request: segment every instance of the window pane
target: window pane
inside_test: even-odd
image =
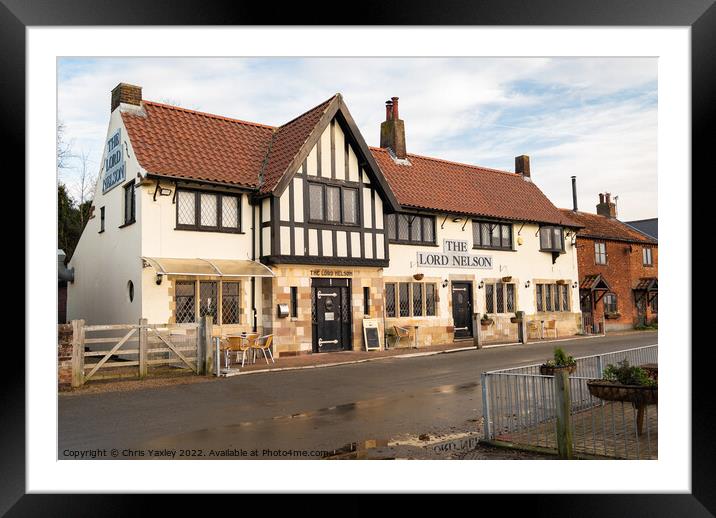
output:
[[[216,282],[200,282],[200,289],[199,312],[200,317],[209,316],[213,317],[214,322],[216,322],[217,310],[218,287]]]
[[[485,284],[486,307],[486,313],[494,313],[494,284]]]
[[[178,212],[177,216],[178,224],[187,225],[196,225],[195,216],[195,192],[179,191],[177,196]]]
[[[560,285],[552,285],[553,293],[553,297],[554,311],[560,311],[560,291],[559,291],[561,287]]]
[[[195,282],[177,281],[175,285],[175,319],[177,323],[191,323],[195,321]]]
[[[423,294],[422,289],[423,283],[412,283],[413,297],[413,316],[422,316],[423,314],[422,308]]]
[[[405,240],[405,241],[409,240],[409,223],[406,215],[402,214],[397,214],[398,224],[398,239],[401,240]]]
[[[436,297],[435,296],[435,284],[426,284],[426,316],[435,316]]]
[[[323,189],[322,185],[312,184],[309,187],[310,219],[317,220],[324,220],[323,212]]]
[[[418,216],[412,216],[411,227],[411,241],[420,242],[422,241],[422,218]]]
[[[386,317],[396,317],[395,298],[395,284],[390,283],[385,285],[385,297]]]
[[[543,305],[543,285],[541,284],[537,284],[536,287],[536,299],[537,311],[541,311],[540,312],[544,310]]]
[[[399,283],[399,298],[400,316],[409,316],[409,283]]]
[[[569,288],[566,284],[561,286],[562,296],[562,311],[568,311],[570,310],[569,305]]]
[[[501,239],[502,241],[501,246],[505,248],[511,248],[511,225],[501,225]]]
[[[389,240],[395,240],[397,236],[396,221],[396,214],[389,214],[385,216],[386,226],[387,231]]]
[[[496,313],[505,313],[504,300],[504,283],[496,283]]]
[[[555,245],[553,241],[553,236],[552,227],[544,227],[540,230],[541,248],[547,250],[552,249]]]
[[[554,227],[556,228],[553,228],[553,234],[552,245],[554,249],[562,249],[562,229],[558,227]]]
[[[432,216],[422,217],[423,235],[423,241],[427,243],[434,243],[435,239],[434,234],[434,219]]]
[[[238,228],[238,223],[239,219],[238,214],[238,198],[233,196],[222,196],[221,200],[222,208],[222,227],[227,228]]]
[[[514,312],[515,310],[514,292],[515,284],[506,284],[506,306],[507,312]]]
[[[240,323],[240,282],[222,282],[222,324],[233,324]]]
[[[217,225],[217,195],[202,193],[200,196],[200,222],[201,226],[216,227]]]
[[[496,224],[490,224],[491,236],[491,247],[500,247],[501,238],[500,235],[500,225]]]
[[[134,221],[135,217],[134,190],[134,184],[130,184],[125,187],[124,214],[124,224]]]
[[[553,285],[544,285],[545,293],[545,310],[548,311],[552,311],[552,293],[551,286]]]
[[[344,189],[343,192],[344,199],[343,200],[344,223],[349,224],[358,224],[358,194],[356,190],[352,189]]]
[[[481,240],[482,246],[487,247],[489,247],[491,242],[490,233],[490,228],[489,224],[485,223],[481,223],[480,225],[481,229]]]
[[[326,220],[333,222],[340,222],[340,189],[336,187],[326,187]]]
[[[480,246],[481,241],[480,230],[480,224],[477,222],[472,221],[473,239],[473,245],[476,246]]]

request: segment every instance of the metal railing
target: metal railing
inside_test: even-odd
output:
[[[658,362],[657,345],[576,358],[577,370],[569,377],[570,413],[574,452],[618,458],[655,458],[657,450],[657,406],[642,407],[643,416],[630,403],[606,402],[590,395],[587,385],[587,380],[601,377],[604,368],[609,364],[614,364],[626,358],[632,366]],[[482,390],[485,439],[508,441],[514,443],[556,449],[556,409],[554,376],[540,375],[540,363],[521,367],[491,371],[482,374]],[[642,428],[639,434],[639,420]]]

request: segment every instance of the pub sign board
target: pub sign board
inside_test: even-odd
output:
[[[106,147],[104,170],[102,181],[102,193],[104,194],[123,182],[126,176],[126,165],[124,161],[124,156],[121,145],[121,128],[118,128],[116,132],[107,140]]]
[[[445,268],[491,269],[493,268],[493,260],[492,256],[485,255],[469,254],[469,242],[465,240],[457,240],[443,239],[443,252],[421,251],[417,251],[417,266],[422,267]]]

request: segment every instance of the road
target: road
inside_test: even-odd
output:
[[[177,459],[183,452],[206,457],[257,458],[288,458],[320,456],[322,451],[332,451],[352,442],[371,440],[383,442],[401,435],[435,434],[473,430],[482,412],[480,373],[489,370],[539,363],[551,357],[552,350],[557,344],[573,356],[584,356],[657,343],[657,333],[647,332],[549,343],[520,345],[410,358],[393,358],[377,361],[324,368],[245,375],[203,383],[186,384],[141,390],[59,397],[58,457],[66,458],[75,450],[99,449],[107,451],[118,450],[120,458],[148,458],[150,451],[174,451]]]

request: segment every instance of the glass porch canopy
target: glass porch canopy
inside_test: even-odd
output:
[[[187,258],[162,258],[142,257],[143,261],[155,269],[158,274],[167,275],[234,277],[274,277],[273,272],[266,266],[256,261],[246,260],[209,259],[197,258],[193,259]]]

